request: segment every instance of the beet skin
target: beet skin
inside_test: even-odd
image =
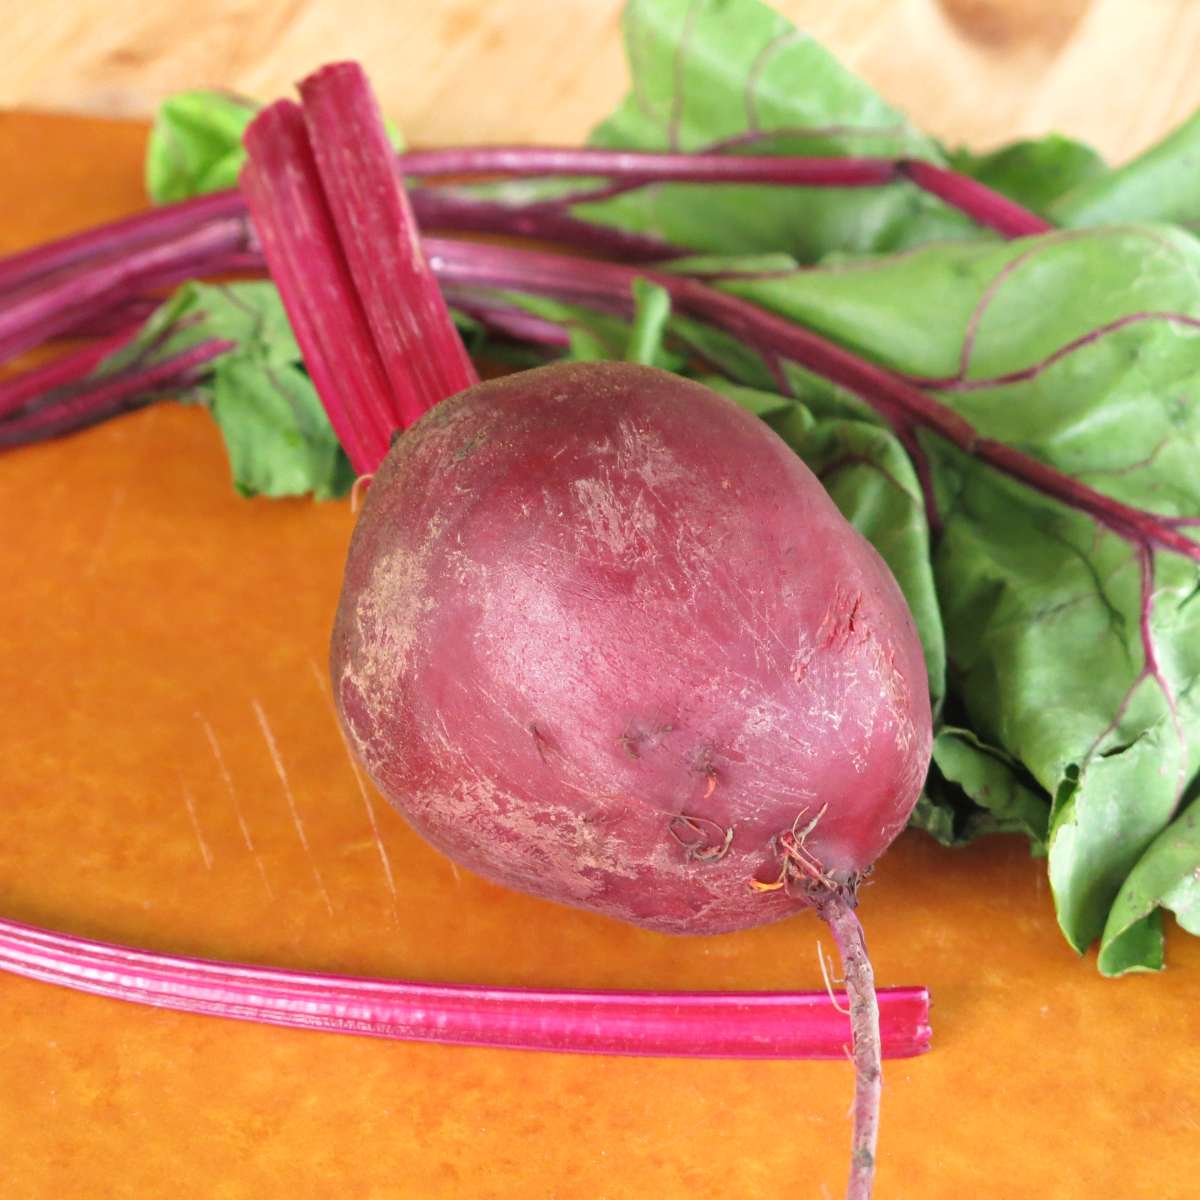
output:
[[[898,587],[874,549],[846,522],[808,468],[768,427],[723,396],[668,373],[631,365],[589,363],[548,367],[485,383],[439,404],[399,438],[372,483],[350,550],[332,647],[333,685],[344,726],[379,788],[423,836],[458,862],[499,883],[664,931],[713,934],[778,919],[799,905],[790,888],[764,891],[750,885],[780,878],[779,835],[794,831],[828,879],[851,886],[902,829],[922,784],[930,753],[931,723],[925,668],[913,621]]]

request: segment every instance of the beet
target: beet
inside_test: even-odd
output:
[[[425,257],[378,109],[360,67],[335,63],[301,83],[303,108],[282,100],[251,123],[241,184],[269,265],[333,429],[371,488],[351,544],[332,645],[331,670],[339,718],[376,784],[422,835],[459,862],[502,884],[670,933],[720,933],[765,923],[810,904],[829,925],[843,961],[857,1080],[848,1200],[871,1194],[880,1097],[880,1023],[873,974],[855,909],[858,880],[906,823],[929,765],[932,722],[920,640],[899,589],[872,547],[848,524],[803,462],[765,425],[722,395],[672,374],[622,363],[558,364],[479,385]],[[602,264],[578,263],[578,275],[601,282]],[[565,270],[543,264],[545,282],[563,287]]]
[[[930,753],[931,717],[921,646],[901,592],[873,548],[847,523],[808,468],[768,427],[720,394],[666,372],[618,363],[552,366],[484,383],[439,404],[398,439],[374,479],[350,549],[333,641],[332,674],[343,723],[378,787],[424,837],[457,861],[504,885],[671,933],[718,933],[772,921],[796,910],[796,888],[774,888],[787,861],[810,862],[816,876],[850,889],[904,826],[922,784]]]

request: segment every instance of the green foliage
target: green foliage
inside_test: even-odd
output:
[[[310,493],[320,500],[345,495],[354,481],[353,472],[335,437],[302,360],[276,288],[268,282],[253,281],[224,284],[187,284],[147,324],[132,343],[105,364],[104,370],[117,371],[135,361],[146,365],[212,339],[233,341],[236,347],[215,360],[211,374],[194,389],[190,399],[208,406],[225,440],[234,485],[242,495],[290,496]]]

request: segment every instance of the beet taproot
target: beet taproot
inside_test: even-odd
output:
[[[850,888],[902,829],[923,783],[931,744],[930,706],[920,642],[903,596],[876,551],[844,519],[811,471],[772,430],[722,395],[664,371],[618,363],[555,365],[484,383],[439,404],[399,438],[374,477],[350,549],[332,646],[332,678],[344,726],[379,788],[425,838],[460,863],[504,885],[672,933],[715,933],[761,924],[796,910],[797,889],[778,888],[790,843],[825,879]]]

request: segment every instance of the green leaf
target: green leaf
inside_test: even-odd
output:
[[[802,404],[820,418],[843,418],[883,426],[882,420],[863,400],[837,385],[788,361],[780,361],[772,366],[740,339],[716,327],[681,316],[671,316],[670,334],[708,364],[719,369],[731,384],[781,395],[780,389],[786,390],[788,400]]]
[[[216,367],[211,404],[213,415],[225,440],[235,487],[243,495],[292,496],[312,493],[317,500],[343,496],[355,482],[353,472],[332,431],[313,384],[298,363],[281,364],[248,350],[224,356]]]
[[[1092,148],[1076,140],[1057,134],[1050,134],[1040,138],[1018,141],[987,153],[978,154],[966,149],[955,150],[950,156],[950,164],[954,169],[969,175],[1035,212],[1045,214],[1055,200],[1074,189],[1099,179],[1108,172],[1104,162]]]
[[[958,831],[957,808],[953,803],[941,802],[932,795],[927,787],[919,798],[909,819],[909,826],[923,831],[945,846],[956,846],[962,844],[963,840]]]
[[[962,846],[990,834],[1023,834],[1029,839],[1032,856],[1045,857],[1049,798],[1026,777],[1017,763],[1001,749],[983,742],[972,730],[946,724],[935,732],[932,763],[923,794],[908,822],[948,846]]]
[[[663,339],[671,311],[670,295],[664,288],[647,280],[637,278],[633,285],[635,312],[624,357],[627,362],[653,366],[661,356]]]
[[[973,802],[974,810],[964,814],[956,833],[957,841],[969,841],[989,833],[1022,833],[1029,837],[1033,853],[1041,857],[1046,853],[1050,799],[1023,781],[1017,765],[1012,758],[997,747],[987,745],[969,729],[944,726],[936,735],[933,748],[933,760],[942,777],[962,789],[963,794]]]
[[[1049,872],[1060,922],[1071,943],[1081,949],[1100,936],[1117,893],[1142,854],[1170,818],[1200,759],[1200,615],[1195,563],[1160,550],[1147,583],[1137,550],[1082,512],[1059,505],[930,437],[923,437],[944,527],[933,558],[951,668],[951,685],[978,736],[1011,756],[1057,804],[1050,832]],[[1200,410],[1200,327],[1200,269],[1200,244],[1181,230],[1155,226],[1099,229],[1002,244],[974,242],[923,248],[911,254],[722,284],[902,372],[948,380],[939,395],[979,430],[1127,503],[1170,516],[1200,514]],[[1152,599],[1147,628],[1159,670],[1148,673],[1140,620],[1144,584]]]
[[[1121,168],[1084,180],[1051,206],[1048,215],[1058,225],[1077,227],[1135,221],[1165,221],[1193,227],[1200,227],[1200,112],[1196,112],[1160,141]]]
[[[189,399],[209,406],[225,440],[235,487],[244,495],[263,494],[277,496],[312,494],[320,499],[346,494],[354,478],[306,372],[276,287],[265,280],[223,284],[186,284],[148,320],[134,341],[100,366],[100,373],[118,372],[135,364],[147,366],[209,340],[231,340],[237,347],[215,360],[210,376],[196,387]]]
[[[633,88],[616,112],[594,131],[589,141],[597,146],[660,151],[726,148],[731,152],[807,155],[875,155],[943,160],[938,147],[813,40],[758,0],[632,0],[623,13],[623,29]],[[663,185],[643,188],[603,201],[574,206],[577,216],[656,235],[698,251],[724,254],[784,251],[807,263],[837,249],[860,251],[901,248],[931,239],[979,234],[969,220],[916,189],[899,184],[883,188],[815,189],[736,185]]]
[[[622,137],[687,151],[763,134],[820,142],[824,153],[881,154],[896,149],[910,155],[937,155],[937,146],[816,42],[759,0],[631,0],[623,10],[622,27],[633,88],[616,112],[596,130],[596,143],[623,145]]]
[[[815,421],[808,409],[803,405],[778,393],[736,384],[721,376],[705,376],[698,381],[728,396],[749,412],[763,418],[775,418],[777,431],[785,419],[797,422],[797,429],[789,435],[797,441],[802,441],[805,433],[811,428]],[[780,433],[788,441],[789,434]]]
[[[235,187],[245,158],[242,140],[246,128],[260,108],[257,102],[230,92],[211,90],[189,90],[171,95],[160,106],[149,137],[144,167],[147,191],[154,203],[163,204]],[[395,124],[386,122],[389,138],[398,151],[404,148],[403,138]]]
[[[747,347],[743,341],[720,329],[682,316],[673,316],[670,325],[671,333],[694,354],[701,356],[706,362],[720,369],[730,381],[752,389],[778,393],[780,384],[758,353]],[[807,397],[798,395],[794,398],[807,403]]]
[[[1099,968],[1104,975],[1116,976],[1132,971],[1158,970],[1164,966],[1160,909],[1173,910],[1182,928],[1200,936],[1200,803],[1193,801],[1149,846],[1127,878],[1111,910],[1104,932],[1099,957]]]
[[[165,100],[157,113],[149,139],[145,163],[146,186],[151,199],[159,204],[182,200],[205,192],[234,186],[243,157],[241,136],[259,108],[254,102],[227,92],[204,90],[179,92]]]
[[[242,351],[252,351],[257,358],[270,363],[297,363],[302,358],[277,289],[270,281],[256,281],[229,283],[189,283],[179,289],[168,304],[151,318],[139,336],[138,343],[158,342],[160,353],[172,353],[205,340],[220,339],[234,341]],[[168,330],[171,334],[166,341],[160,339]]]
[[[611,357],[605,342],[593,330],[579,326],[571,330],[567,359],[571,361],[583,362],[602,361]]]

